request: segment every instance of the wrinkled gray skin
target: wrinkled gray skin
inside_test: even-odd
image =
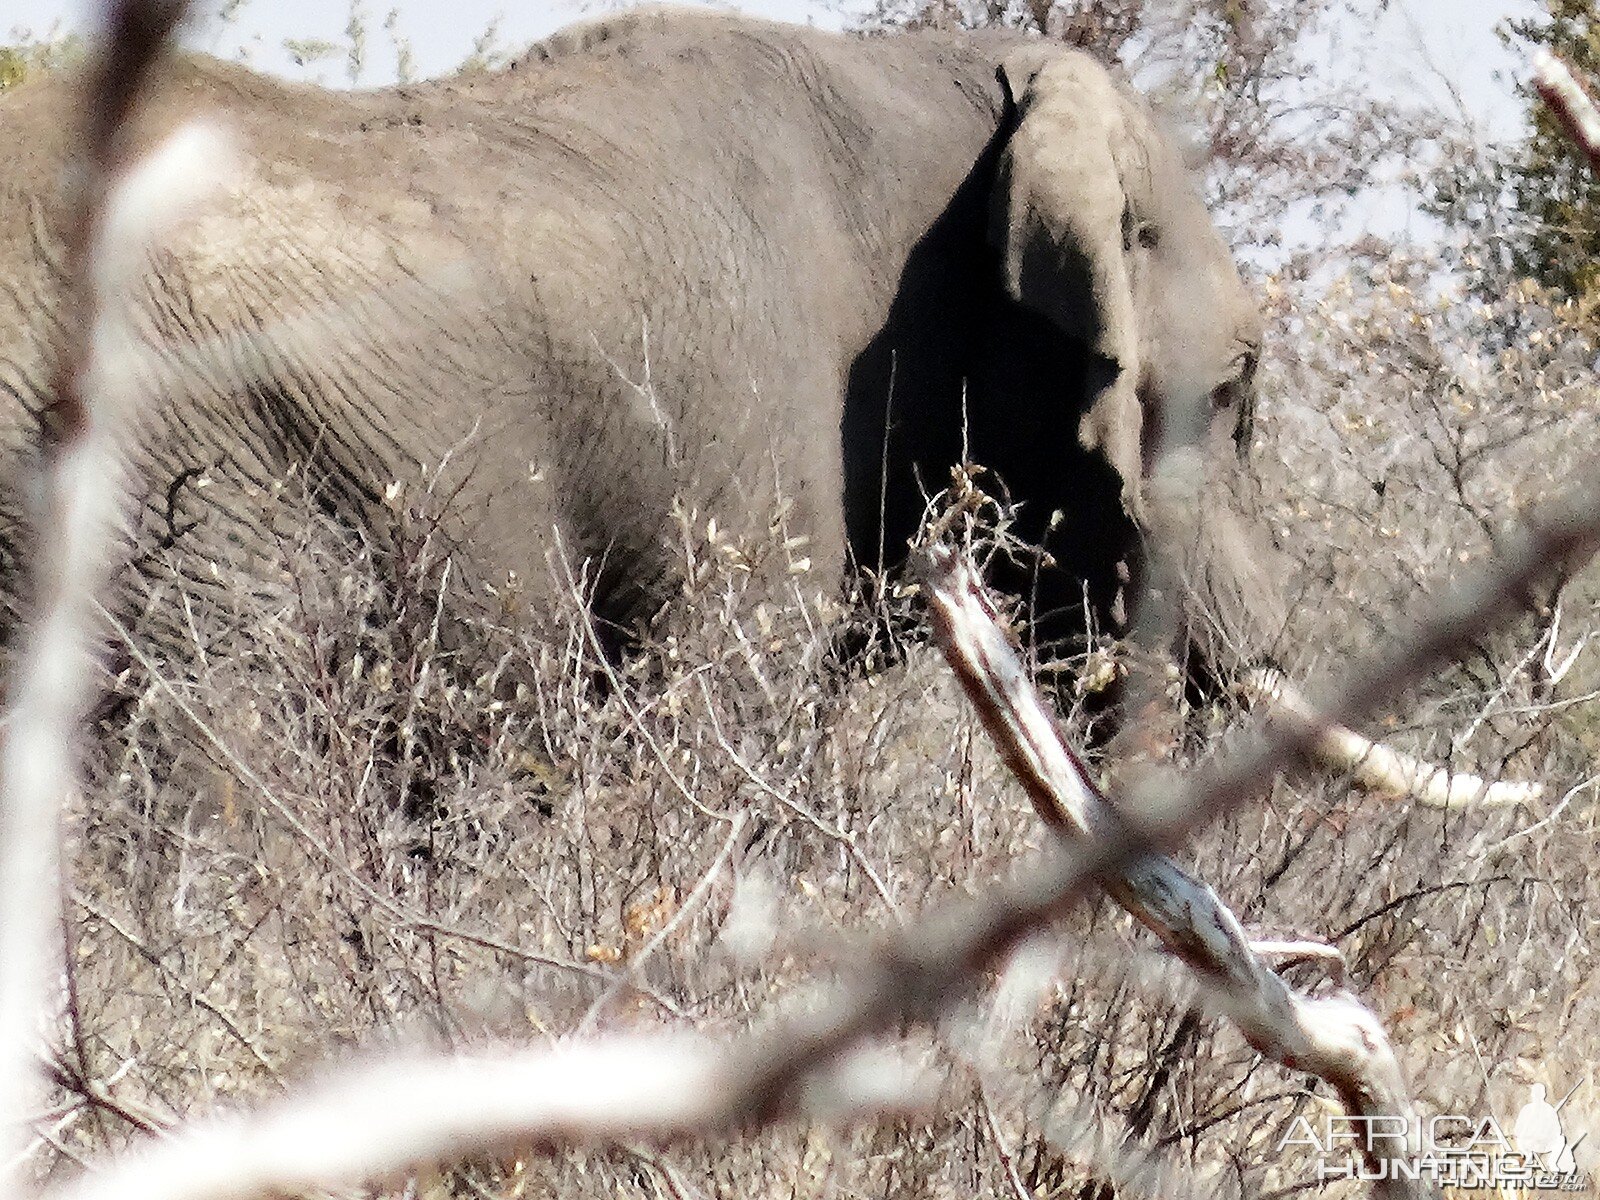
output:
[[[1254,654],[1276,619],[1238,526],[1233,445],[1259,340],[1254,309],[1188,178],[1145,110],[1082,54],[1022,41],[921,33],[862,40],[720,14],[650,9],[571,29],[503,72],[354,95],[280,83],[213,61],[178,63],[146,119],[150,137],[190,112],[212,115],[234,131],[249,160],[245,176],[153,260],[139,304],[152,362],[173,372],[139,425],[134,454],[141,549],[174,547],[201,589],[218,557],[272,569],[278,481],[304,471],[334,514],[382,540],[386,489],[445,462],[456,573],[476,595],[515,574],[529,615],[547,606],[557,540],[608,626],[624,632],[672,597],[679,554],[670,515],[673,493],[735,533],[768,520],[778,493],[788,499],[787,532],[805,536],[816,590],[836,590],[850,565],[902,559],[928,491],[944,486],[964,444],[1025,502],[1021,533],[1047,543],[1063,566],[1040,580],[1006,579],[1036,592],[1042,621],[1081,629],[1083,596],[1112,628],[1141,527],[1192,527],[1152,508],[1146,476],[1157,433],[1198,439],[1213,483],[1184,572],[1220,616],[1230,653]],[[10,548],[46,378],[50,269],[70,88],[52,79],[0,97],[0,384],[4,504]]]

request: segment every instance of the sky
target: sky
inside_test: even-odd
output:
[[[1508,15],[1524,15],[1533,8],[1533,0],[1394,0],[1379,27],[1391,61],[1379,65],[1400,91],[1422,94],[1448,104],[1452,88],[1460,96],[1467,115],[1490,138],[1514,136],[1522,108],[1513,98],[1511,77],[1526,70],[1493,35],[1496,24]],[[398,9],[397,32],[410,43],[420,76],[442,72],[462,61],[475,39],[498,18],[502,45],[511,50],[573,21],[617,5],[612,0],[359,0],[369,19],[369,83],[392,79],[395,57],[382,20],[392,7]],[[188,39],[198,48],[232,56],[242,50],[252,64],[266,70],[293,71],[292,59],[282,46],[285,38],[316,38],[340,42],[349,10],[348,0],[244,0],[233,23],[223,27],[213,21],[194,30]],[[35,33],[82,26],[96,6],[88,0],[0,0],[0,35],[12,28],[29,28]],[[738,0],[734,7],[767,16],[838,27],[859,0]],[[300,73],[330,83],[344,83],[344,60],[337,56]]]
[[[1380,29],[1393,61],[1385,66],[1417,92],[1449,104],[1455,91],[1468,115],[1488,138],[1503,139],[1518,135],[1525,106],[1514,94],[1514,83],[1529,76],[1527,64],[1496,37],[1495,29],[1507,19],[1536,15],[1544,7],[1530,0],[1395,0]]]
[[[367,18],[374,69],[370,82],[381,83],[392,77],[394,55],[382,22],[391,9],[398,10],[397,32],[410,43],[421,77],[453,69],[469,53],[476,38],[498,21],[503,47],[513,50],[575,21],[625,6],[622,0],[358,0]],[[198,48],[232,57],[242,46],[252,64],[267,70],[291,70],[293,63],[282,47],[285,38],[341,40],[350,10],[349,0],[244,0],[232,22],[225,26],[207,21],[188,40]],[[8,26],[24,26],[37,33],[57,25],[77,28],[98,7],[90,0],[0,0],[0,33]],[[844,18],[836,3],[820,0],[742,0],[731,7],[770,17],[838,27]],[[344,83],[344,60],[336,57],[322,66],[323,83]],[[217,10],[222,0],[197,0],[202,9]]]

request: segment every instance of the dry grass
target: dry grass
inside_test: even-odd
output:
[[[849,938],[913,918],[933,901],[1009,875],[1048,839],[928,645],[904,644],[871,671],[831,669],[836,628],[803,573],[785,604],[749,585],[763,559],[788,552],[777,521],[767,544],[734,546],[695,517],[680,521],[690,583],[680,611],[620,673],[604,661],[576,598],[537,642],[503,614],[480,612],[452,623],[427,511],[402,514],[394,541],[380,548],[327,520],[304,495],[303,537],[283,547],[272,589],[226,580],[202,602],[158,566],[150,601],[170,608],[186,589],[193,669],[135,663],[120,681],[127,701],[72,825],[74,1008],[61,1025],[59,1059],[80,1100],[62,1113],[43,1161],[94,1156],[137,1130],[272,1092],[347,1049],[398,1040],[463,1047],[677,1023],[732,1032],[803,998]],[[722,1148],[612,1151],[485,1163],[404,1185],[430,1194],[996,1196],[1077,1194],[1088,1179],[1124,1175],[1123,1194],[1164,1194],[1163,1171],[1254,1194],[1305,1181],[1313,1165],[1275,1151],[1291,1120],[1324,1102],[1190,1007],[1183,975],[1119,909],[1098,902],[1030,954],[991,1009],[966,1011],[919,1051],[954,1067],[935,1123],[897,1121],[843,1135],[789,1128]],[[1512,840],[1528,813],[1428,813],[1330,786],[1290,789],[1208,832],[1193,854],[1199,870],[1259,933],[1328,938],[1343,947],[1359,988],[1386,1016],[1426,1111],[1513,1114],[1533,1076],[1561,1095],[1600,1054],[1600,999],[1586,981],[1600,907],[1592,864],[1592,808]]]
[[[839,612],[791,555],[780,506],[768,537],[737,545],[701,514],[679,513],[686,591],[625,667],[608,662],[584,611],[580,566],[565,606],[532,624],[514,603],[461,605],[434,532],[440,514],[425,487],[378,544],[334,521],[287,480],[275,559],[185,581],[183,560],[146,564],[146,613],[165,638],[123,637],[129,661],[112,685],[89,778],[69,816],[66,991],[52,1029],[57,1107],[39,1121],[32,1165],[50,1175],[215,1108],[265,1097],[349,1050],[400,1041],[482,1049],[591,1032],[679,1027],[729,1035],[805,1002],[821,976],[849,969],[848,945],[863,932],[910,922],[950,893],[984,892],[1048,840],[930,648],[887,632],[916,623],[907,596],[877,598],[883,629]],[[1600,1123],[1600,1006],[1588,961],[1599,942],[1590,728],[1553,614],[1585,638],[1596,614],[1581,578],[1544,598],[1538,626],[1482,646],[1415,706],[1424,718],[1399,736],[1433,752],[1448,729],[1471,768],[1511,763],[1573,788],[1540,823],[1522,811],[1436,812],[1351,794],[1340,785],[1290,786],[1213,827],[1192,850],[1199,869],[1262,934],[1322,938],[1341,946],[1357,987],[1382,1009],[1428,1111],[1510,1119],[1534,1080],[1572,1098],[1569,1133]],[[1090,904],[1018,955],[989,996],[904,1037],[903,1053],[943,1067],[938,1115],[833,1131],[790,1123],[725,1145],[651,1146],[504,1156],[388,1184],[395,1195],[930,1196],[1265,1194],[1303,1187],[1315,1165],[1279,1149],[1293,1119],[1323,1112],[1327,1101],[1194,1010],[1187,980],[1117,908]],[[1375,616],[1413,603],[1418,582],[1490,551],[1503,513],[1552,490],[1573,459],[1563,441],[1574,413],[1553,381],[1593,359],[1577,324],[1521,337],[1549,311],[1525,296],[1506,322],[1532,350],[1500,360],[1493,384],[1518,400],[1485,425],[1489,384],[1449,355],[1428,358],[1434,332],[1404,281],[1389,277],[1394,311],[1279,312],[1342,350],[1297,383],[1347,393],[1322,406],[1280,407],[1267,502],[1284,539],[1309,570],[1284,657],[1304,665],[1366,643]],[[1212,747],[1232,713],[1189,713],[1187,758]],[[869,669],[839,665],[838,641],[868,642]]]

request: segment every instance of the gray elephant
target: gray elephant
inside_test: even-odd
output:
[[[177,550],[201,589],[213,560],[269,561],[281,481],[302,472],[331,513],[365,531],[389,521],[394,486],[445,472],[456,569],[471,594],[514,578],[530,615],[578,575],[602,623],[624,637],[673,595],[680,563],[671,528],[674,500],[734,531],[780,517],[805,548],[819,589],[837,589],[850,568],[898,562],[932,491],[965,456],[987,465],[1022,504],[1020,533],[1049,550],[1054,567],[1001,580],[1034,596],[1036,620],[1049,635],[1082,629],[1084,602],[1104,628],[1123,620],[1122,591],[1140,581],[1143,532],[1170,523],[1146,483],[1158,443],[1200,442],[1210,482],[1185,575],[1200,629],[1224,633],[1229,653],[1248,659],[1275,633],[1275,613],[1232,492],[1260,337],[1252,304],[1190,181],[1145,108],[1083,54],[1017,38],[916,33],[867,40],[710,12],[647,9],[585,25],[546,42],[506,71],[367,93],[326,93],[203,59],[178,62],[141,119],[146,139],[197,113],[234,129],[249,159],[244,177],[153,260],[138,302],[148,370],[160,383],[131,450],[140,508],[136,549]],[[46,393],[54,239],[72,85],[52,78],[0,96],[0,382],[8,568],[18,556],[21,482]]]

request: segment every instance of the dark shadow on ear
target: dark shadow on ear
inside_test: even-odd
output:
[[[989,245],[990,200],[1009,122],[1001,130],[909,258],[886,323],[851,366],[842,422],[845,504],[850,552],[860,568],[899,567],[916,532],[928,493],[943,489],[963,455],[964,426],[970,460],[990,469],[1013,500],[1023,503],[1013,533],[1049,552],[1056,566],[1036,570],[1036,564],[1018,562],[997,566],[993,580],[997,587],[1034,602],[1032,635],[1038,645],[1078,643],[1085,629],[1085,590],[1097,629],[1119,633],[1115,600],[1124,585],[1117,568],[1136,551],[1135,527],[1122,508],[1122,479],[1101,454],[1083,449],[1078,430],[1084,412],[1115,376],[1115,366],[1006,294],[999,252]]]
[[[1139,543],[1136,528],[1122,506],[1123,479],[1101,453],[1083,448],[1078,431],[1084,413],[1116,376],[1116,368],[1058,330],[1047,318],[1006,298],[996,273],[989,303],[980,317],[982,338],[969,383],[972,459],[990,467],[1021,506],[1012,533],[1047,552],[1054,565],[1001,561],[993,571],[993,583],[1005,591],[1032,598],[1032,638],[1041,647],[1082,641],[1089,615],[1097,631],[1119,634],[1125,631],[1118,595],[1126,586],[1118,567],[1135,558]]]
[[[963,458],[963,383],[978,352],[981,333],[976,316],[993,258],[985,243],[990,192],[1002,139],[996,136],[909,256],[884,325],[851,364],[842,417],[845,516],[849,550],[858,567],[871,569],[901,565],[924,511],[924,490],[935,493],[949,484],[951,468]]]

